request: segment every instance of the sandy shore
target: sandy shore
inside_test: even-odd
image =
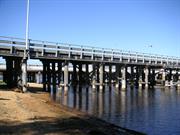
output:
[[[138,134],[138,133],[118,127],[98,119],[80,112],[76,110],[65,107],[55,103],[49,98],[49,94],[45,92],[41,91],[41,86],[36,86],[36,88],[32,88],[32,84],[30,84],[31,87],[30,92],[24,94],[24,93],[15,92],[15,91],[2,88],[0,90],[0,134],[48,134],[71,135],[85,135],[89,134],[96,135],[125,135]]]

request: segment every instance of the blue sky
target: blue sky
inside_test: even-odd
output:
[[[30,16],[29,29],[30,27],[29,38],[34,39],[73,43],[83,45],[87,45],[99,47],[115,48],[142,52],[155,53],[176,56],[180,56],[180,0],[30,0]],[[1,19],[0,24],[0,35],[5,36],[11,36],[25,38],[26,3],[26,0],[0,0],[0,15]],[[152,48],[147,46],[152,45]]]

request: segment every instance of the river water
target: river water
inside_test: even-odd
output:
[[[106,86],[103,93],[98,92],[98,89],[94,92],[91,87],[87,87],[77,88],[70,87],[68,95],[64,96],[63,90],[57,90],[55,95],[51,92],[52,97],[58,102],[69,107],[78,109],[83,112],[86,112],[107,121],[122,127],[142,132],[151,135],[175,135],[180,134],[180,89],[179,91],[174,88],[168,89],[157,88],[151,89],[144,89],[140,90],[135,88],[133,89],[128,88],[124,91],[120,90],[116,90],[112,85],[112,87]]]

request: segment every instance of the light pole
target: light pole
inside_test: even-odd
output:
[[[29,36],[29,0],[27,0],[27,9],[26,22],[26,53],[29,49],[29,44],[28,40]]]
[[[27,7],[26,22],[26,46],[24,52],[24,57],[23,57],[21,69],[22,69],[22,88],[23,92],[26,92],[27,90],[27,62],[29,50],[29,40],[28,42],[29,34],[29,0],[27,0]]]

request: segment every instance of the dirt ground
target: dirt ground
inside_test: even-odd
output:
[[[38,134],[43,134],[74,135],[90,135],[88,134],[95,135],[120,135],[141,134],[136,132],[118,127],[83,113],[76,110],[65,107],[51,101],[47,92],[43,92],[40,85],[30,84],[30,91],[26,93],[15,92],[16,89],[11,90],[3,88],[0,88],[0,134],[27,134],[34,135]]]

